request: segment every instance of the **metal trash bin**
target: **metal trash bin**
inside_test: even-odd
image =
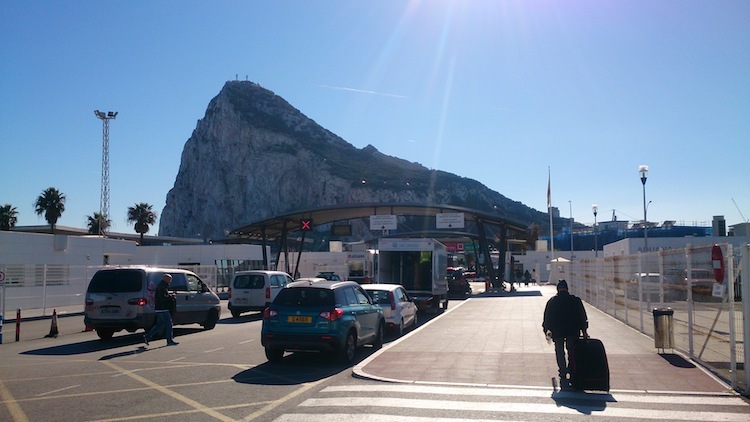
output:
[[[670,308],[654,308],[652,312],[654,320],[654,334],[655,348],[662,349],[662,353],[665,348],[674,349],[674,340],[673,317],[674,311]]]

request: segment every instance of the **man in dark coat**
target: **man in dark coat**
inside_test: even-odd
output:
[[[180,343],[173,341],[173,330],[171,314],[176,304],[176,300],[174,294],[169,292],[168,288],[172,280],[172,275],[165,273],[156,288],[155,293],[155,309],[157,320],[155,325],[144,336],[144,344],[149,345],[149,340],[159,333],[164,330],[167,345],[172,346]]]
[[[554,342],[555,350],[561,385],[568,385],[567,377],[568,368],[565,353],[566,348],[569,360],[571,350],[581,334],[584,338],[588,338],[587,330],[588,326],[587,316],[581,299],[569,293],[566,280],[560,280],[557,285],[557,295],[551,298],[547,303],[544,314],[543,327],[545,334],[551,333],[551,337]]]

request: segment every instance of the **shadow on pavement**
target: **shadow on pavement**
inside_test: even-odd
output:
[[[225,318],[220,319],[216,324],[223,325],[230,325],[251,322],[259,321],[263,319],[263,315],[262,312],[258,313],[257,311],[253,313],[245,314],[237,318],[233,317]]]
[[[515,297],[537,297],[542,296],[541,291],[537,290],[519,291],[517,290],[512,292],[499,290],[493,290],[489,291],[486,291],[482,293],[472,296],[476,298],[497,297],[506,297],[510,298]]]
[[[590,415],[594,412],[599,412],[605,410],[608,403],[618,402],[610,393],[597,393],[573,390],[562,390],[553,392],[551,397],[555,402],[558,407],[564,407],[572,409],[582,414]]]
[[[117,333],[109,340],[92,339],[88,341],[25,351],[20,354],[24,355],[56,356],[59,355],[73,355],[90,353],[108,350],[131,345],[143,344],[143,331],[125,335],[117,335]],[[175,337],[203,331],[201,328],[182,328],[174,327],[174,334]],[[152,341],[158,341],[161,337],[157,337]],[[123,352],[127,355],[134,352]]]
[[[231,378],[238,383],[258,385],[294,385],[322,380],[342,372],[351,368],[377,351],[368,345],[357,350],[354,360],[348,364],[339,361],[334,354],[326,353],[286,353],[282,360],[276,363],[267,362],[239,373]]]
[[[681,368],[696,368],[696,366],[682,357],[676,354],[660,354],[661,357],[668,362],[673,366]]]

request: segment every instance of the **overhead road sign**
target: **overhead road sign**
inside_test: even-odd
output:
[[[397,230],[397,215],[370,215],[370,230]]]
[[[441,229],[447,229],[464,228],[464,224],[465,220],[464,213],[440,213],[435,215],[436,219],[436,228]]]

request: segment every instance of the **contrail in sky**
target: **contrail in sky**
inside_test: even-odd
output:
[[[390,97],[397,98],[407,99],[408,97],[400,95],[376,92],[377,91],[366,90],[344,87],[339,87],[324,85],[317,85],[318,87],[331,89],[351,92],[358,93],[374,95]]]

